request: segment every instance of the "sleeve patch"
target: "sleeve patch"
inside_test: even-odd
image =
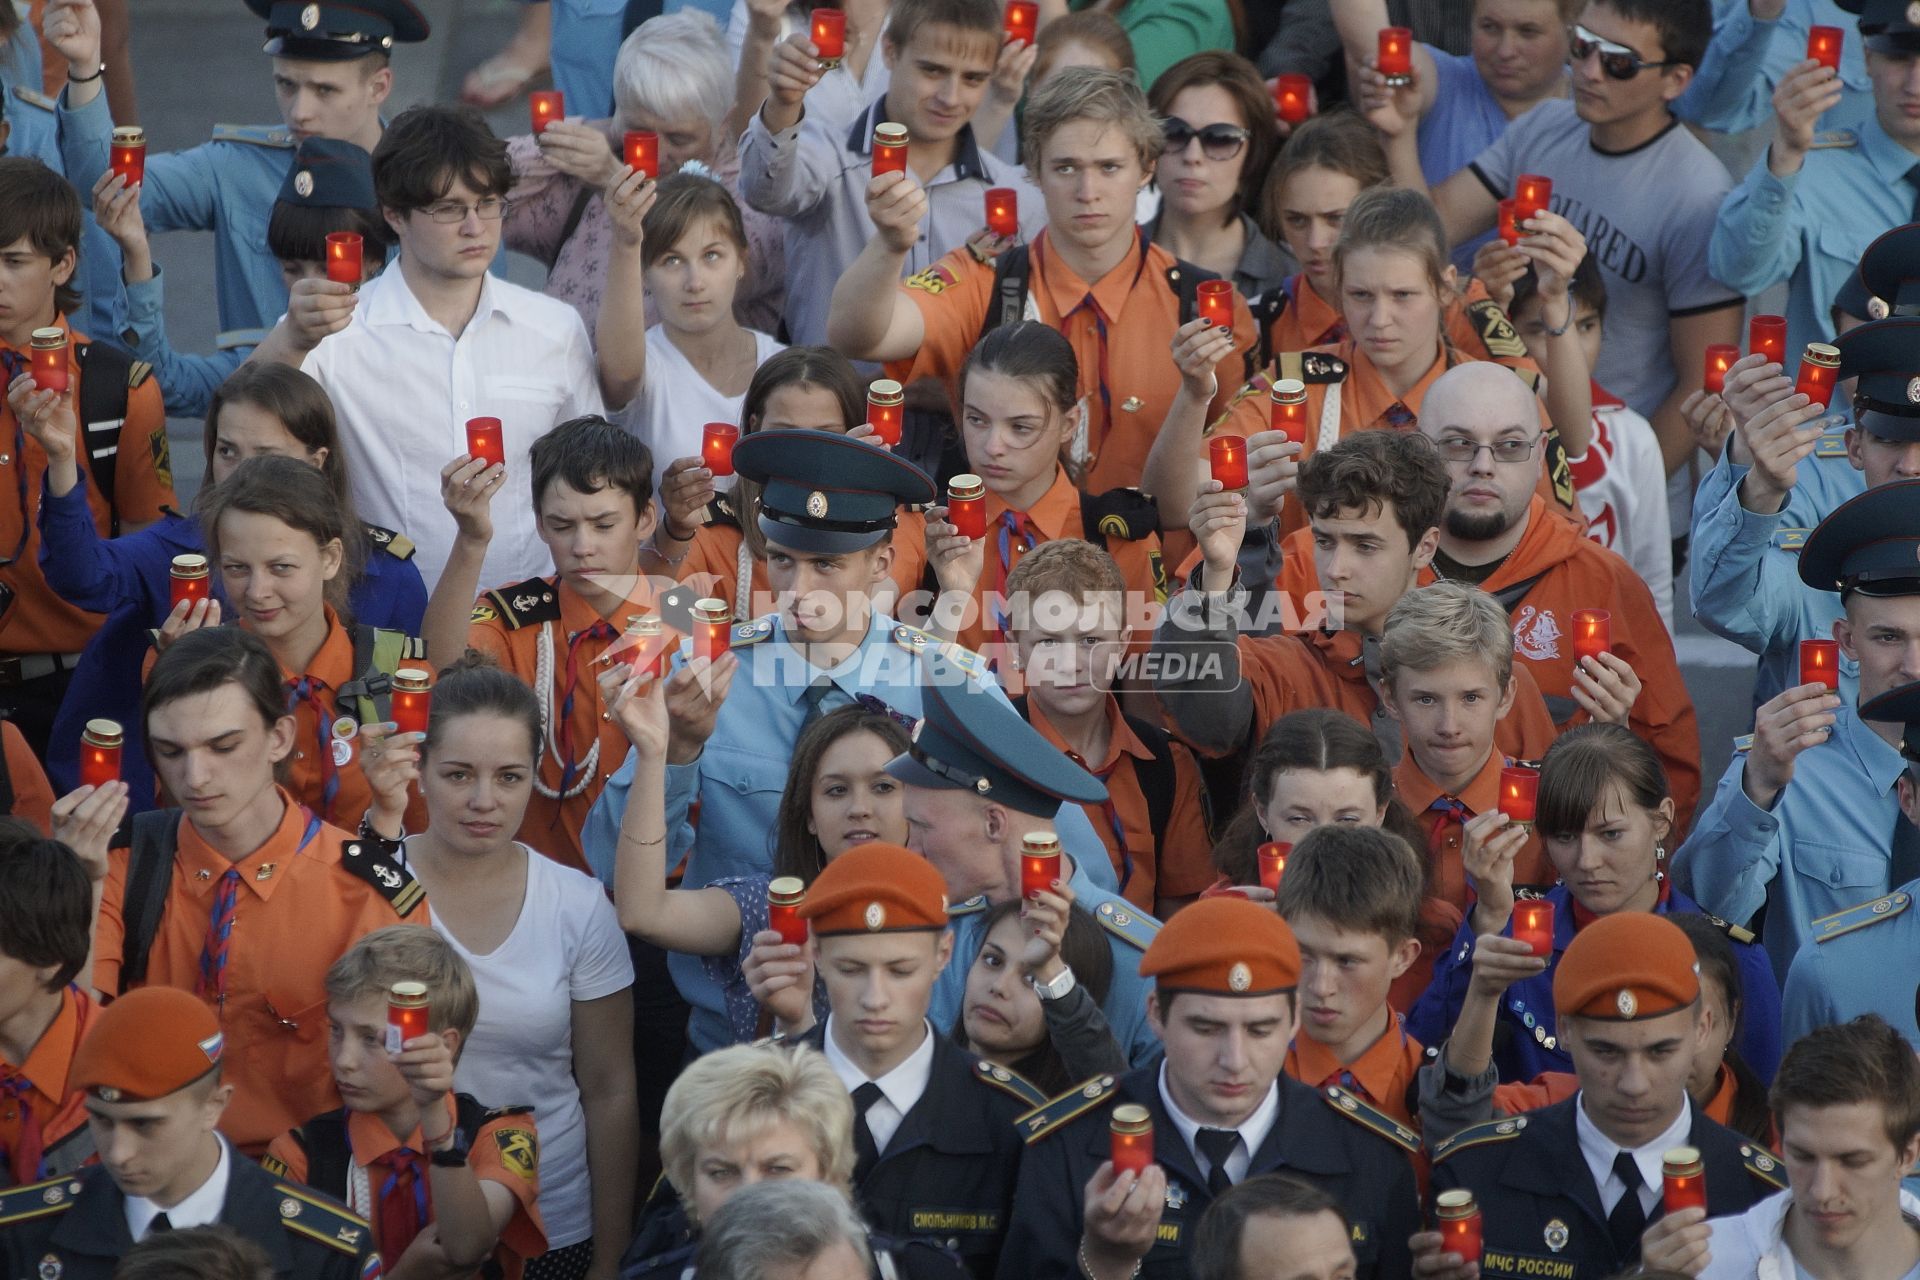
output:
[[[341,865],[355,876],[371,884],[402,919],[408,915],[425,900],[425,889],[419,882],[387,856],[384,844],[377,842],[356,840],[347,842],[342,846]]]
[[[1498,359],[1524,358],[1527,352],[1505,311],[1491,298],[1484,298],[1466,306],[1467,312],[1489,354]]]
[[[907,288],[920,290],[936,296],[948,289],[956,286],[958,281],[954,274],[944,265],[937,263],[909,277],[904,283]]]
[[[525,1128],[504,1126],[494,1130],[493,1137],[498,1147],[502,1165],[530,1183],[535,1178],[538,1164],[537,1138],[534,1132]]]

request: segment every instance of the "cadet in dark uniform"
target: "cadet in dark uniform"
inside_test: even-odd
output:
[[[1300,954],[1290,929],[1268,908],[1238,899],[1214,898],[1188,905],[1161,928],[1141,961],[1141,972],[1156,979],[1149,1019],[1167,1047],[1165,1061],[1120,1078],[1100,1077],[1021,1118],[1027,1144],[1015,1197],[1016,1209],[997,1275],[1003,1280],[1083,1276],[1093,1280],[1123,1280],[1130,1275],[1185,1280],[1194,1229],[1210,1204],[1230,1187],[1256,1175],[1283,1170],[1332,1194],[1349,1218],[1359,1280],[1399,1280],[1410,1273],[1409,1239],[1420,1223],[1412,1155],[1418,1138],[1341,1089],[1316,1090],[1281,1074],[1295,1024]],[[1143,1106],[1153,1122],[1155,1163],[1140,1175],[1116,1174],[1110,1162],[1110,1116],[1121,1103]]]
[[[10,1280],[109,1280],[122,1256],[155,1232],[220,1223],[265,1248],[276,1276],[298,1280],[351,1280],[380,1274],[369,1225],[334,1202],[274,1178],[233,1149],[215,1130],[233,1087],[220,1081],[222,1034],[211,1010],[189,992],[159,987],[131,991],[102,1012],[74,1058],[69,1087],[83,1093],[102,1163],[74,1175],[0,1193],[0,1272]]]
[[[1703,1160],[1710,1218],[1739,1213],[1785,1187],[1784,1167],[1774,1157],[1704,1115],[1689,1102],[1686,1085],[1702,1023],[1694,947],[1677,925],[1649,912],[1604,916],[1580,931],[1562,955],[1554,978],[1554,998],[1563,1042],[1570,1050],[1582,1087],[1575,1097],[1543,1109],[1467,1127],[1435,1149],[1431,1183],[1436,1192],[1462,1187],[1472,1190],[1482,1214],[1481,1276],[1557,1280],[1602,1280],[1639,1263],[1642,1231],[1662,1214],[1662,1157],[1676,1147],[1694,1147]],[[1621,1088],[1623,1075],[1635,1079],[1634,1092]]]

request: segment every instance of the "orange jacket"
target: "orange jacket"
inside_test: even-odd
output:
[[[1395,768],[1395,791],[1428,835],[1426,851],[1431,869],[1428,891],[1457,910],[1455,929],[1476,898],[1467,882],[1462,856],[1462,827],[1474,816],[1499,807],[1499,774],[1511,756],[1498,749],[1491,751],[1477,774],[1456,794],[1449,795],[1422,770],[1409,751]],[[1544,890],[1556,883],[1557,875],[1536,834],[1531,832],[1515,858],[1512,883]],[[1441,951],[1453,943],[1451,932],[1437,942]],[[1516,675],[1525,669],[1516,663]]]
[[[79,984],[70,984],[61,994],[58,1013],[18,1065],[0,1057],[0,1080],[17,1077],[26,1088],[0,1111],[0,1180],[18,1184],[41,1180],[48,1168],[71,1168],[71,1159],[45,1161],[47,1154],[75,1135],[89,1153],[94,1149],[86,1132],[88,1121],[82,1092],[68,1090],[67,1083],[74,1055],[100,1007]],[[9,1158],[17,1163],[23,1156],[20,1141],[28,1114],[39,1123],[43,1164],[38,1168],[9,1167]],[[84,1163],[92,1163],[96,1157],[90,1154]]]

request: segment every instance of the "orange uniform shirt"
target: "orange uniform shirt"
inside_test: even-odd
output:
[[[40,540],[37,517],[48,462],[42,446],[22,430],[9,407],[0,401],[0,492],[8,495],[0,500],[0,580],[17,594],[0,630],[0,654],[78,653],[102,623],[102,616],[75,608],[51,590],[38,568]],[[139,384],[128,388],[127,413],[114,460],[115,494],[111,507],[103,498],[84,455],[76,458],[97,529],[103,537],[110,535],[115,512],[124,526],[159,520],[165,507],[176,505],[167,445],[165,416],[158,379],[145,376]],[[77,406],[82,376],[72,354],[89,341],[68,329],[70,385]],[[57,316],[55,323],[66,330],[66,317]]]
[[[1463,867],[1461,831],[1466,822],[1481,813],[1498,808],[1500,771],[1511,757],[1497,747],[1467,785],[1454,794],[1447,793],[1424,772],[1409,751],[1395,768],[1395,791],[1427,834],[1427,852],[1430,864],[1429,892],[1464,914],[1475,901]],[[1536,834],[1530,834],[1516,856],[1513,871],[1513,884],[1545,890],[1557,882],[1557,875]],[[1452,941],[1451,933],[1439,943],[1442,950]]]
[[[284,813],[278,828],[257,850],[234,862],[208,844],[184,815],[163,915],[149,953],[146,983],[200,991],[201,961],[219,886],[229,868],[240,873],[225,978],[225,1000],[208,999],[225,1034],[225,1079],[236,1088],[220,1128],[245,1153],[257,1157],[272,1139],[306,1118],[339,1105],[327,1061],[326,971],[361,935],[395,923],[429,924],[429,912],[418,884],[380,866],[397,885],[378,883],[373,865],[358,873],[342,855],[353,835],[318,821],[283,789]],[[93,986],[110,997],[119,991],[125,931],[122,913],[130,850],[113,850],[95,928]]]
[[[1084,282],[1052,249],[1050,231],[1042,231],[1031,246],[1028,310],[1069,339],[1079,362],[1079,392],[1086,414],[1084,483],[1089,493],[1139,485],[1150,448],[1180,386],[1181,376],[1169,352],[1180,322],[1179,299],[1167,277],[1178,261],[1167,250],[1143,239],[1098,283]],[[905,383],[925,376],[952,380],[979,337],[995,299],[993,262],[982,263],[964,245],[901,284],[921,312],[925,338],[914,358],[889,363],[886,374]],[[1236,355],[1222,363],[1221,389],[1208,410],[1209,421],[1224,413],[1255,337],[1254,322],[1244,300],[1235,295]]]
[[[1465,292],[1451,296],[1442,314],[1444,340],[1469,360],[1511,359],[1522,345],[1506,314],[1477,278],[1469,278]],[[1300,352],[1341,342],[1350,336],[1343,316],[1315,290],[1304,273],[1288,278],[1283,289],[1288,304],[1268,323],[1268,350],[1274,352]]]
[[[737,608],[739,567],[745,538],[737,525],[720,520],[700,527],[682,564],[674,572],[679,582],[699,580],[709,584],[702,588]],[[896,595],[884,611],[897,618],[900,601],[919,590],[926,566],[925,517],[918,511],[902,508],[898,514],[898,524],[893,536],[893,560],[889,573]],[[748,556],[751,578],[748,618],[772,611],[765,603],[773,598],[764,560]]]
[[[1343,1065],[1328,1047],[1298,1029],[1283,1066],[1287,1075],[1317,1089],[1339,1086],[1410,1128],[1419,1128],[1415,1109],[1417,1073],[1426,1059],[1426,1049],[1405,1031],[1398,1016],[1391,1016],[1389,1028],[1352,1062]]]
[[[1080,805],[1106,847],[1124,898],[1143,911],[1155,914],[1156,897],[1180,898],[1198,895],[1216,879],[1202,801],[1204,785],[1191,752],[1177,740],[1168,742],[1173,762],[1173,799],[1165,831],[1156,834],[1138,770],[1151,767],[1153,753],[1127,722],[1116,697],[1107,696],[1109,745],[1105,759],[1091,762],[1071,751],[1060,734],[1029,696],[1025,705],[1028,720],[1049,742],[1107,785],[1108,801]]]
[[[14,796],[11,814],[31,822],[43,833],[51,832],[51,808],[55,799],[50,782],[41,763],[17,728],[9,721],[0,721],[0,750],[4,750],[6,766]]]
[[[63,1142],[76,1137],[91,1151],[83,1093],[68,1091],[67,1085],[72,1059],[100,1006],[77,984],[70,984],[61,994],[59,1011],[19,1065],[0,1057],[0,1179],[18,1185],[41,1180],[49,1169],[72,1169],[72,1162],[48,1158]],[[37,1125],[41,1159],[30,1162],[31,1152],[23,1143],[28,1127]]]

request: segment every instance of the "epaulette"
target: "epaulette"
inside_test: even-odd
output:
[[[1311,384],[1329,384],[1343,382],[1349,371],[1346,362],[1330,354],[1310,351],[1282,353],[1275,359],[1280,379],[1292,379]]]
[[[1911,905],[1911,896],[1902,890],[1812,921],[1813,938],[1816,943],[1822,943],[1899,915]]]
[[[268,1152],[259,1159],[260,1167],[266,1172],[277,1179],[291,1179],[291,1169],[282,1161]],[[295,1130],[295,1138],[304,1141],[300,1130]]]
[[[1803,527],[1783,527],[1776,530],[1772,539],[1772,545],[1783,550],[1797,551],[1803,549],[1811,530]]]
[[[1816,443],[1814,456],[1818,458],[1847,458],[1847,451],[1844,430],[1825,433]]]
[[[1082,497],[1082,520],[1086,533],[1128,541],[1141,541],[1161,531],[1158,510],[1153,499],[1139,489],[1122,487]]]
[[[983,1059],[976,1059],[974,1076],[982,1082],[997,1088],[1021,1101],[1030,1108],[1044,1107],[1048,1100],[1044,1092],[1016,1072],[996,1063]]]
[[[1701,913],[1709,922],[1726,934],[1731,941],[1743,945],[1752,944],[1756,939],[1755,935],[1748,929],[1707,913]]]
[[[365,524],[364,529],[369,540],[389,555],[401,561],[411,560],[416,553],[416,546],[406,535],[371,524]]]
[[[0,1193],[0,1227],[61,1213],[72,1207],[81,1189],[81,1182],[64,1177],[10,1188]]]
[[[894,643],[912,652],[924,655],[933,651],[975,679],[982,678],[988,671],[985,661],[976,653],[956,643],[943,641],[928,632],[896,622],[889,634]]]
[[[1337,1086],[1329,1086],[1323,1093],[1324,1100],[1340,1115],[1393,1142],[1411,1154],[1418,1154],[1421,1149],[1421,1140],[1418,1134],[1350,1092]]]
[[[1161,925],[1151,917],[1142,914],[1123,901],[1110,900],[1101,903],[1094,913],[1100,924],[1111,934],[1144,952],[1158,932]]]
[[[49,112],[54,112],[57,108],[56,100],[42,92],[26,86],[16,86],[13,90],[14,97],[20,101]]]
[[[216,348],[222,350],[231,350],[246,347],[256,347],[262,343],[271,331],[260,327],[259,329],[240,329],[224,331],[216,335],[215,342]]]
[[[136,359],[129,362],[127,384],[129,388],[139,388],[153,373],[153,366],[147,362]]]
[[[485,1110],[482,1120],[483,1124],[518,1115],[533,1114],[535,1108],[529,1105],[510,1105],[499,1107],[489,1108]]]
[[[1015,1122],[1026,1143],[1030,1144],[1057,1130],[1072,1120],[1092,1109],[1113,1093],[1119,1083],[1114,1075],[1102,1075],[1091,1079],[1048,1101],[1017,1118]]]
[[[1433,1162],[1437,1164],[1459,1151],[1482,1145],[1506,1141],[1518,1136],[1529,1123],[1525,1115],[1484,1122],[1464,1128],[1432,1149]]]
[[[215,124],[212,134],[212,140],[218,142],[232,142],[279,149],[291,149],[294,145],[294,138],[287,129],[271,126],[255,126]]]
[[[384,842],[353,840],[342,845],[341,866],[371,884],[402,918],[408,916],[425,898],[425,889],[411,874],[395,863],[386,855]]]
[[[290,1231],[317,1241],[349,1256],[358,1255],[368,1244],[370,1229],[368,1223],[345,1208],[315,1196],[308,1188],[279,1180],[274,1187],[280,1196],[279,1209],[282,1225]]]
[[[770,616],[737,624],[732,627],[729,642],[729,648],[737,648],[755,645],[771,637],[773,628],[773,618]]]
[[[1859,134],[1854,129],[1839,129],[1815,133],[1809,146],[1809,150],[1836,149],[1850,149],[1858,146],[1860,142]]]
[[[509,631],[559,620],[561,616],[561,607],[552,584],[542,578],[532,578],[516,584],[487,592],[474,608],[471,622],[503,621]]]
[[[1490,355],[1497,359],[1515,359],[1527,357],[1527,351],[1505,310],[1491,298],[1484,298],[1467,305],[1465,309],[1470,320]]]
[[[424,660],[426,656],[426,647],[423,637],[405,635],[398,658],[402,660]]]
[[[1733,750],[1735,754],[1745,754],[1752,748],[1755,738],[1753,734],[1737,735],[1732,741]]]
[[[990,904],[984,894],[979,894],[960,903],[951,905],[946,909],[949,919],[959,916],[976,914],[987,909]]]
[[[1781,1161],[1769,1152],[1744,1142],[1740,1149],[1745,1167],[1752,1176],[1776,1191],[1787,1189],[1788,1183],[1781,1175]]]

